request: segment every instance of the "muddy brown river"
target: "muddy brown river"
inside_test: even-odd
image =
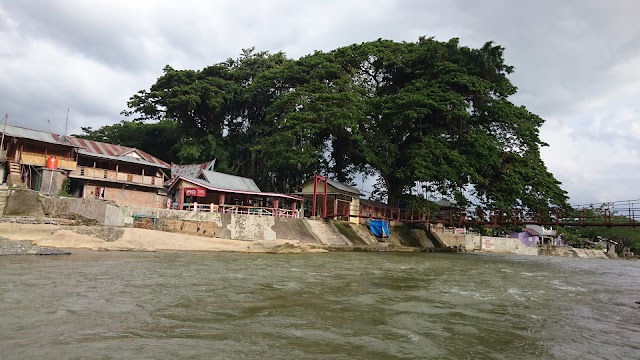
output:
[[[640,359],[640,304],[640,262],[611,260],[465,254],[391,253],[342,253],[287,255],[210,253],[146,253],[77,251],[71,256],[0,256],[0,359],[583,359]]]

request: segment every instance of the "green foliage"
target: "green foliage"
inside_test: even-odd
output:
[[[620,253],[626,248],[631,249],[636,254],[640,253],[640,222],[635,227],[631,226],[590,226],[586,227],[576,226],[565,226],[561,230],[568,241],[575,241],[581,238],[587,238],[593,241],[597,241],[601,239],[606,239],[614,241],[619,244],[615,249]],[[618,215],[611,211],[605,206],[593,207],[586,209],[582,209],[574,215],[577,217],[587,218],[589,223],[600,223],[604,225],[627,224],[631,222],[629,217]]]
[[[477,49],[460,46],[457,39],[441,42],[425,37],[411,43],[382,40],[346,46],[329,52],[316,52],[296,60],[289,59],[282,53],[255,52],[253,48],[243,50],[240,56],[199,70],[178,70],[166,65],[163,75],[147,90],[141,90],[131,98],[124,114],[136,120],[96,130],[84,129],[88,136],[115,139],[127,144],[135,144],[144,150],[156,144],[147,142],[146,129],[158,124],[175,126],[175,134],[161,143],[166,153],[148,151],[155,155],[183,162],[206,161],[216,157],[221,170],[253,178],[263,190],[290,191],[315,173],[329,174],[340,181],[349,182],[357,170],[380,178],[379,197],[401,199],[416,182],[428,184],[428,191],[445,194],[463,205],[477,198],[483,206],[504,208],[517,206],[539,210],[566,205],[566,194],[541,160],[539,130],[544,120],[508,100],[517,90],[507,77],[514,69],[504,62],[504,49],[490,42]]]
[[[71,188],[71,181],[68,177],[63,180],[60,191],[59,191],[58,195],[64,197],[71,197],[71,192],[70,194]]]

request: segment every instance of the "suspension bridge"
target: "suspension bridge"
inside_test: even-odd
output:
[[[335,205],[329,210],[327,206],[327,194],[314,191],[313,206],[314,211],[319,204],[317,216],[334,219],[362,218],[379,219],[411,224],[440,224],[457,227],[488,226],[525,226],[529,224],[549,226],[592,226],[603,227],[640,226],[640,199],[608,202],[572,206],[569,208],[554,208],[543,210],[523,209],[519,208],[505,209],[459,208],[449,208],[434,210],[419,210],[406,207],[393,207],[382,203],[369,201],[360,201],[360,205],[355,206],[346,202]],[[318,177],[318,182],[323,181],[323,177]]]

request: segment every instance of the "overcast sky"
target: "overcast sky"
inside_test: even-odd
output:
[[[572,204],[635,199],[640,199],[640,62],[640,2],[632,0],[553,1],[473,0],[444,1],[406,0],[243,1],[61,0],[0,0],[0,116],[8,112],[10,124],[61,133],[65,132],[65,118],[69,107],[69,134],[79,132],[81,126],[99,127],[120,121],[128,98],[140,89],[149,88],[161,74],[163,67],[197,69],[238,55],[242,48],[255,46],[257,50],[282,51],[294,59],[317,50],[329,51],[341,46],[384,38],[399,41],[416,41],[419,36],[432,36],[442,41],[459,36],[463,45],[478,47],[490,40],[505,47],[507,63],[516,67],[511,79],[520,91],[512,100],[547,120],[541,131],[542,140],[551,145],[543,150],[544,161],[569,193]]]

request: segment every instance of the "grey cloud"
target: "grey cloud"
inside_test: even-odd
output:
[[[237,1],[231,2],[114,0],[107,2],[24,0],[0,3],[0,42],[5,45],[0,51],[0,116],[7,112],[24,125],[46,130],[48,117],[58,129],[66,114],[66,108],[71,107],[70,128],[77,132],[82,125],[96,127],[117,122],[129,96],[153,84],[166,64],[179,68],[198,69],[237,55],[242,48],[254,46],[259,50],[284,51],[291,57],[299,57],[317,50],[328,51],[340,46],[383,38],[399,41],[416,41],[419,36],[435,36],[439,41],[459,37],[463,45],[477,47],[490,40],[505,47],[506,61],[517,69],[511,78],[520,91],[513,99],[549,121],[542,131],[551,145],[546,154],[551,171],[565,181],[571,196],[588,202],[591,197],[619,196],[611,189],[596,195],[593,186],[602,189],[606,181],[616,183],[615,190],[633,188],[632,181],[640,172],[627,164],[638,160],[624,146],[636,152],[640,143],[633,132],[624,132],[639,118],[620,116],[619,108],[639,115],[640,108],[633,99],[640,95],[640,79],[633,66],[640,57],[640,23],[636,19],[640,3],[629,0],[606,2],[597,0],[565,1],[454,0],[445,2],[416,0],[325,1],[321,2],[279,1]],[[585,159],[585,152],[602,161],[609,159],[606,172],[600,172],[593,160]],[[610,128],[597,128],[597,119],[609,121]],[[624,166],[623,176],[606,175]],[[597,144],[599,153],[590,153],[589,142]]]

